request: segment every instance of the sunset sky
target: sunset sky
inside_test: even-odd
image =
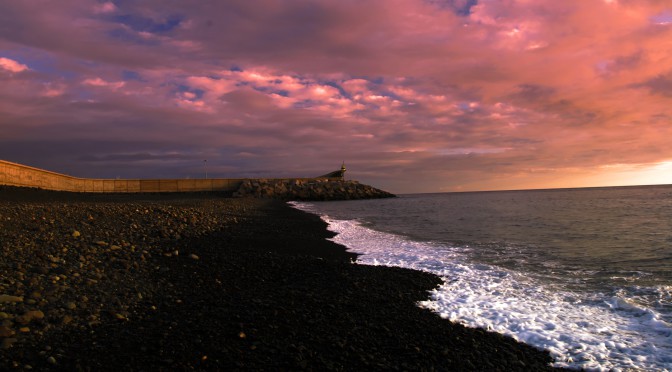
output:
[[[230,0],[140,1],[0,1],[0,158],[79,177],[112,178],[203,178],[207,167],[208,177],[313,177],[347,165],[347,177],[397,193],[573,187],[672,183],[672,0]]]

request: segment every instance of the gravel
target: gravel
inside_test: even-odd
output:
[[[357,256],[325,239],[331,236],[322,220],[273,200],[225,198],[217,194],[89,195],[0,187],[0,370],[149,371],[161,370],[444,370],[533,371],[551,370],[549,354],[500,335],[455,324],[415,305],[427,297],[427,291],[441,284],[438,276],[406,269],[364,266],[351,263]]]

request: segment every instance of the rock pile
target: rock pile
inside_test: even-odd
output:
[[[189,268],[198,265],[199,257],[185,241],[227,229],[236,223],[255,200],[237,200],[205,195],[200,199],[122,202],[134,196],[117,196],[121,202],[80,202],[75,199],[98,199],[98,195],[71,194],[72,202],[16,202],[0,197],[0,369],[33,369],[42,370],[61,365],[67,357],[65,334],[78,331],[98,333],[104,325],[147,320],[159,309],[174,302],[169,273],[170,260],[178,260]],[[62,194],[32,191],[41,196]]]
[[[385,191],[367,185],[361,184],[358,181],[322,178],[316,178],[314,179],[263,179],[247,180],[243,182],[237,192],[233,193],[235,197],[249,197],[288,200],[315,200],[319,201],[330,200],[343,200],[383,198],[394,197],[394,195]]]

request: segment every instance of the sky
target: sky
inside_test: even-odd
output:
[[[28,0],[0,2],[0,159],[86,178],[204,178],[213,178],[310,177],[336,170],[345,162],[347,177],[396,193],[439,192],[652,184],[672,183],[672,0],[146,0],[140,1]]]

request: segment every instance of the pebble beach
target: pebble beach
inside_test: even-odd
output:
[[[353,263],[357,256],[327,239],[333,235],[319,217],[296,210],[279,200],[226,197],[216,193],[107,195],[64,193],[0,186],[0,370],[137,371],[178,370],[431,370],[551,371],[549,354],[501,335],[454,324],[415,305],[442,282],[436,275],[406,269],[368,266]]]

